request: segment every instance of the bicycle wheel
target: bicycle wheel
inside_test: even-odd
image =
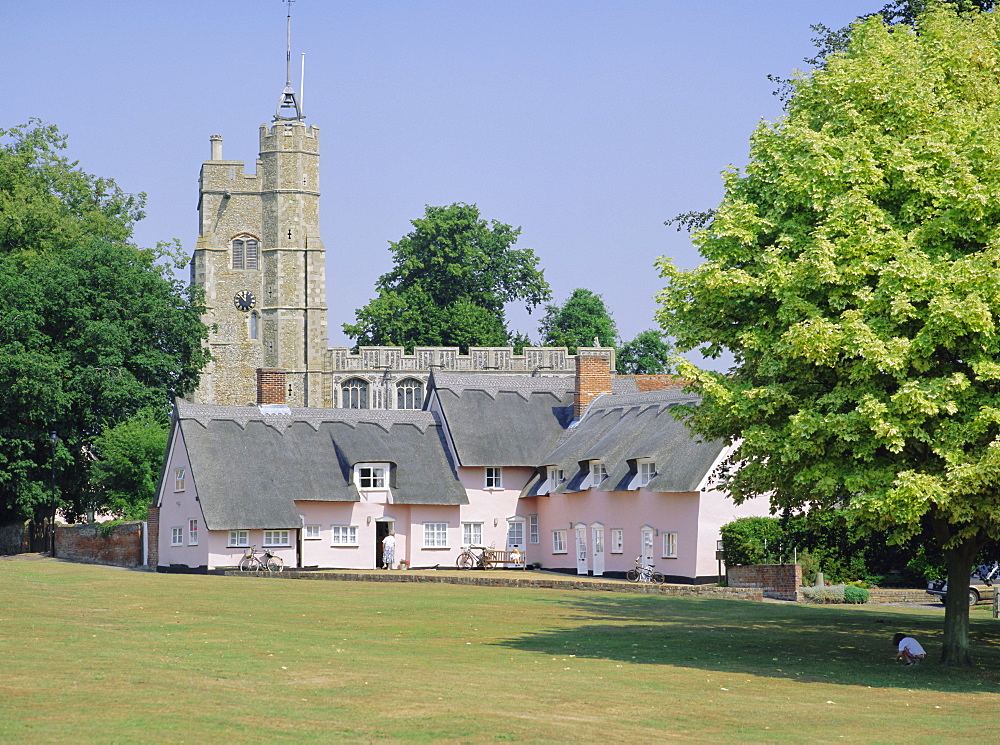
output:
[[[281,572],[283,569],[283,560],[279,557],[273,556],[268,559],[267,566],[267,570],[273,572]]]
[[[659,572],[653,572],[651,578],[651,582],[655,584],[661,585],[665,583],[665,578],[663,574]]]
[[[477,563],[475,556],[470,551],[464,551],[457,557],[456,564],[457,568],[462,569],[472,569]]]
[[[627,572],[626,576],[629,581],[634,582],[638,582],[640,575],[639,571],[635,569],[632,569]]]
[[[250,571],[256,569],[257,560],[252,556],[244,556],[239,563],[239,571]]]

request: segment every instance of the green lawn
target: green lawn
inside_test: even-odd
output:
[[[0,739],[4,742],[451,741],[776,742],[894,742],[991,741],[1000,738],[1000,626],[985,609],[974,611],[972,626],[978,668],[959,672],[937,666],[943,611],[932,607],[823,607],[535,589],[523,590],[454,585],[300,581],[234,577],[166,575],[22,558],[0,560]],[[929,662],[917,667],[895,666],[890,640],[896,629],[914,633],[930,651]]]

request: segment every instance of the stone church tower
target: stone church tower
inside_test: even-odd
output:
[[[244,162],[223,159],[221,135],[211,136],[211,157],[201,168],[199,206],[199,234],[192,265],[192,282],[205,288],[206,323],[210,328],[209,347],[214,358],[194,397],[197,402],[242,405],[255,403],[256,369],[279,368],[286,372],[288,404],[295,406],[322,406],[321,373],[328,341],[325,290],[325,252],[319,229],[319,128],[305,124],[296,104],[294,117],[276,116],[273,124],[260,126],[260,151],[255,173],[246,174]]]

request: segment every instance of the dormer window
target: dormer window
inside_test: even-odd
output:
[[[654,461],[640,461],[637,465],[638,468],[637,487],[646,487],[656,474],[656,466]]]
[[[232,268],[242,270],[257,270],[259,267],[259,243],[257,239],[249,235],[240,235],[233,239],[232,244]]]
[[[564,478],[563,470],[556,467],[550,467],[548,470],[548,480],[550,489],[558,486],[563,482]]]
[[[605,465],[602,461],[592,461],[590,465],[590,486],[595,487],[607,479],[608,475]]]
[[[368,464],[356,466],[356,485],[360,490],[373,489],[384,489],[386,486],[386,474],[388,470],[388,466],[383,464]]]

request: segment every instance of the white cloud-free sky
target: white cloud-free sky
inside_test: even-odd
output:
[[[882,0],[300,0],[292,4],[293,85],[299,89],[301,52],[306,54],[303,105],[308,122],[322,128],[322,233],[327,251],[331,344],[349,344],[340,326],[373,296],[375,279],[391,267],[388,243],[403,237],[427,204],[477,203],[484,217],[523,227],[518,246],[536,250],[558,303],[580,286],[602,294],[625,339],[653,326],[654,294],[663,285],[652,263],[663,254],[690,268],[700,261],[686,234],[662,224],[678,213],[715,206],[722,196],[720,171],[746,163],[750,133],[759,121],[781,115],[768,73],[787,77],[813,54],[811,23],[839,28],[861,14],[880,9]],[[260,124],[270,122],[285,82],[286,4],[277,0],[172,0],[168,2],[112,2],[108,0],[4,0],[0,9],[0,42],[7,68],[0,80],[0,129],[38,117],[69,135],[69,155],[91,174],[114,178],[126,191],[148,193],[147,216],[135,230],[140,246],[178,237],[190,252],[197,238],[197,179],[213,133],[223,135],[225,158],[247,161],[252,173]],[[530,316],[516,306],[509,311],[510,324],[536,338],[541,309]]]

